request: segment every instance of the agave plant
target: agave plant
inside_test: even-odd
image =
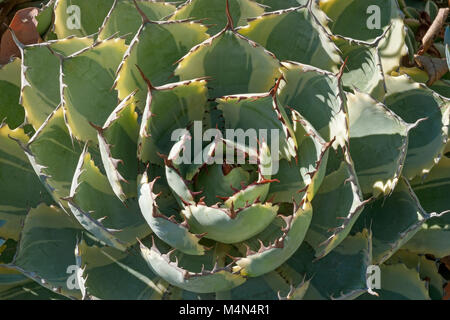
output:
[[[443,281],[435,261],[425,257],[441,258],[450,255],[449,214],[450,166],[448,136],[450,109],[447,97],[397,71],[402,57],[408,53],[403,18],[395,0],[304,1],[300,0],[190,0],[178,7],[166,2],[142,0],[56,0],[41,8],[38,18],[43,43],[25,45],[13,34],[22,55],[0,68],[0,108],[9,112],[0,130],[0,298],[147,299],[367,299],[416,299],[443,298]],[[367,28],[367,7],[375,5],[380,11],[380,28]],[[365,276],[373,265],[381,267],[381,288],[374,288]]]

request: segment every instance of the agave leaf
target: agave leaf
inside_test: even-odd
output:
[[[450,255],[450,243],[449,238],[450,232],[450,228],[448,225],[444,226],[434,225],[433,223],[433,219],[430,219],[430,221],[422,226],[422,229],[418,231],[414,237],[403,246],[403,249],[405,249],[415,253],[430,254],[438,258],[442,258]]]
[[[175,130],[185,128],[194,121],[201,121],[204,115],[207,98],[207,92],[206,81],[203,79],[195,79],[187,81],[175,83],[155,88],[149,85],[146,104],[141,125],[138,143],[138,156],[141,161],[145,163],[149,161],[152,163],[161,164],[162,160],[158,153],[164,155],[169,155],[170,150],[173,143],[172,136]]]
[[[13,259],[17,249],[18,242],[15,240],[10,239],[6,240],[6,241],[0,238],[0,264],[6,264],[11,263]],[[21,230],[23,226],[23,221],[20,222],[22,222],[21,226]],[[5,223],[4,219],[1,223]]]
[[[24,143],[19,140],[19,144],[23,149],[36,174],[57,203],[66,205],[62,198],[69,196],[71,182],[73,173],[77,165],[78,159],[81,152],[81,148],[78,143],[73,142],[66,125],[62,108],[58,108],[53,111],[42,125],[28,142]]]
[[[13,269],[0,266],[0,300],[57,300],[64,299],[64,297],[47,289],[38,283],[28,278],[19,272]]]
[[[445,32],[444,42],[445,46],[445,52],[447,64],[449,67],[450,69],[450,48],[449,50],[450,43],[450,28],[448,27],[446,27]]]
[[[441,79],[433,83],[433,85],[429,88],[431,89],[437,93],[447,98],[450,98],[450,83],[449,81],[445,79]],[[425,82],[429,80],[427,78],[427,80]]]
[[[115,35],[117,37],[125,37],[127,44],[130,43],[140,26],[139,19],[140,21],[140,14],[131,0],[115,0],[99,31],[98,39],[103,40]],[[138,0],[136,2],[142,12],[147,16],[149,20],[159,21],[173,13],[176,9],[174,5],[168,2],[159,2]]]
[[[15,286],[31,281],[25,275],[14,269],[6,267],[5,265],[0,265],[0,291],[2,292],[14,286]]]
[[[210,89],[210,96],[214,98],[246,92],[260,93],[269,91],[274,84],[276,79],[279,75],[279,62],[273,54],[269,52],[259,45],[241,35],[234,28],[233,23],[230,19],[228,24],[222,31],[191,49],[189,53],[179,60],[179,63],[175,71],[175,75],[179,76],[181,80],[187,80],[200,77],[209,77],[213,78],[208,82]]]
[[[70,55],[93,44],[93,40],[90,36],[83,38],[72,38],[53,41],[36,45],[25,46],[22,50],[23,63],[22,64],[22,80],[21,102],[24,106],[27,120],[35,129],[39,128],[50,114],[54,111],[61,101],[60,90],[60,61],[56,53],[66,56]]]
[[[224,202],[225,208],[227,208],[227,212],[231,213],[234,208],[239,210],[249,206],[249,204],[253,203],[257,203],[261,201],[265,201],[267,198],[267,196],[272,180],[261,180],[262,176],[260,175],[259,181],[254,182],[250,185],[241,187],[242,189],[238,191],[230,197]]]
[[[206,27],[200,24],[184,20],[186,21],[155,22],[145,21],[141,26],[137,32],[125,54],[122,62],[117,71],[117,78],[115,83],[115,87],[118,92],[119,99],[123,100],[136,89],[140,89],[137,93],[137,99],[139,102],[139,108],[143,110],[145,103],[146,92],[147,86],[143,78],[139,73],[138,66],[146,76],[155,86],[177,81],[178,77],[172,78],[175,68],[174,64],[187,53],[189,49],[207,39]]]
[[[19,103],[20,91],[20,86],[21,78],[20,80],[21,59],[15,58],[12,62],[0,67],[0,124],[5,120],[10,128],[14,129],[21,125],[24,122],[25,116],[23,108]]]
[[[344,145],[347,139],[346,116],[344,110],[344,101],[343,93],[340,87],[338,77],[332,73],[301,64],[291,62],[282,64],[281,72],[284,79],[278,92],[278,101],[281,106],[294,109],[316,129],[325,141],[336,140],[333,144],[334,149],[338,145]],[[309,90],[312,86],[315,90]]]
[[[329,154],[328,167],[328,171],[318,191],[312,201],[312,205],[314,209],[314,213],[311,225],[306,236],[306,240],[316,251],[316,257],[320,258],[325,256],[345,239],[362,211],[366,202],[363,199],[353,165],[351,162],[340,160],[336,153],[331,151]],[[339,163],[336,171],[330,170],[335,162]]]
[[[156,235],[162,240],[171,246],[184,253],[192,255],[203,255],[205,251],[205,247],[199,244],[200,238],[189,231],[189,228],[178,223],[174,220],[169,219],[169,215],[171,211],[168,207],[168,200],[175,200],[171,197],[168,198],[168,193],[170,196],[170,191],[167,185],[160,179],[150,181],[146,172],[141,179],[138,187],[139,197],[139,203],[142,213],[148,224]]]
[[[136,104],[133,92],[132,94],[122,101],[111,114],[102,128],[97,128],[98,142],[104,168],[110,184],[116,195],[123,202],[130,198],[137,197],[136,180],[138,172],[137,143],[139,132],[138,114],[135,112]]]
[[[313,199],[319,189],[325,174],[328,158],[328,153],[332,142],[326,143],[317,131],[313,128],[311,124],[307,121],[296,111],[292,110],[293,129],[298,147],[295,165],[282,159],[279,164],[279,172],[273,177],[280,182],[271,184],[268,198],[274,197],[274,202],[288,202],[292,201],[292,196],[295,202],[301,202],[306,192],[309,202]]]
[[[399,17],[399,10],[395,0],[383,1],[384,0],[366,1],[345,0],[343,1],[330,0],[320,1],[320,8],[327,14],[330,19],[329,27],[333,33],[359,40],[368,41],[372,40],[379,36],[383,33],[383,29],[391,23],[391,19]],[[380,10],[380,28],[374,27],[370,29],[367,25],[372,14],[369,12],[368,7],[375,4]],[[347,21],[352,21],[351,24],[344,22]],[[369,21],[376,20],[377,19],[373,19]]]
[[[442,155],[448,136],[448,130],[450,119],[450,104],[446,99],[436,94],[425,86],[421,84],[416,83],[405,75],[397,77],[386,76],[386,82],[388,91],[385,101],[386,106],[398,115],[405,121],[409,123],[419,123],[416,127],[410,131],[407,156],[403,170],[403,175],[409,179],[428,173]]]
[[[164,300],[177,300],[175,301],[184,300],[213,300],[215,297],[214,293],[202,293],[200,294],[185,290],[182,289],[172,285],[163,280],[162,281],[160,281],[167,285],[165,287],[166,289],[165,294],[163,297]]]
[[[275,219],[268,228],[259,234],[243,242],[240,246],[242,252],[244,245],[247,249],[246,256],[237,260],[234,270],[245,276],[256,277],[267,273],[280,266],[291,257],[300,246],[304,239],[312,218],[313,212],[310,202],[306,201],[299,206],[293,205],[293,213],[289,216],[278,215],[279,219]]]
[[[385,92],[384,76],[379,63],[379,57],[377,49],[372,46],[361,43],[355,43],[348,39],[342,38],[336,38],[335,42],[342,53],[342,56],[347,59],[346,66],[342,78],[342,82],[345,89],[349,91],[356,89],[362,92],[369,94],[376,99],[380,101],[384,98]]]
[[[426,286],[425,281],[422,281],[419,274],[416,270],[410,269],[403,264],[396,264],[392,265],[380,265],[381,275],[381,290],[376,290],[380,297],[371,296],[367,294],[359,298],[363,300],[368,299],[375,300],[373,299],[392,300],[429,300],[430,298]]]
[[[331,20],[329,26],[333,34],[364,41],[372,41],[384,33],[388,27],[389,29],[384,38],[380,42],[378,46],[382,67],[384,73],[389,73],[399,65],[402,57],[407,54],[407,48],[405,44],[405,30],[401,14],[396,0],[346,0],[342,1],[332,0],[320,1],[320,7],[328,16]]]
[[[150,249],[141,243],[141,253],[151,269],[162,278],[171,284],[183,289],[197,293],[219,292],[229,290],[240,285],[246,281],[244,277],[232,271],[229,266],[220,266],[217,262],[218,258],[223,255],[223,249],[218,245],[215,250],[211,250],[202,256],[187,256],[180,253],[176,252],[176,262],[171,261],[171,257],[174,253],[173,251],[169,252],[160,252],[161,244],[157,247],[154,242]]]
[[[429,16],[431,21],[434,21],[436,17],[439,10],[439,8],[435,2],[428,0],[425,5],[425,12],[428,13]]]
[[[411,77],[414,81],[425,84],[428,82],[429,78],[428,74],[425,71],[415,67],[408,68],[404,67],[400,67],[398,72],[392,72],[392,76],[402,75],[406,74]],[[443,97],[450,98],[450,84],[448,80],[444,79],[441,79],[434,82],[429,88],[431,89]]]
[[[410,269],[414,269],[418,271],[421,279],[427,281],[428,283],[429,294],[432,300],[441,300],[444,294],[444,290],[443,290],[445,282],[441,274],[439,274],[439,267],[436,261],[427,259],[425,256],[412,253],[406,250],[400,250],[389,259],[384,263],[388,265],[402,263],[406,265]]]
[[[426,211],[431,213],[434,212],[439,214],[450,209],[450,205],[448,197],[450,190],[450,158],[447,156],[443,156],[439,163],[423,178],[418,177],[410,182],[415,193],[419,199],[421,204]],[[446,219],[446,216],[441,217]]]
[[[150,234],[150,230],[140,212],[136,199],[129,199],[126,203],[127,207],[117,198],[105,175],[99,169],[91,159],[92,158],[86,147],[81,155],[76,169],[74,174],[70,193],[69,206],[77,219],[84,228],[89,231],[98,239],[111,246],[120,250],[125,250],[126,247],[136,243],[136,237],[144,237]]]
[[[225,27],[227,23],[227,18],[225,14],[226,3],[222,0],[189,0],[179,7],[177,9],[170,19],[172,20],[193,18],[199,20],[204,20],[205,24],[210,25],[208,32],[210,35],[214,35]],[[247,18],[255,17],[264,13],[264,8],[251,0],[229,0],[229,11],[231,16],[236,23],[236,26],[241,26],[247,24]]]
[[[165,167],[165,175],[169,186],[175,198],[181,207],[184,203],[195,203],[193,194],[189,188],[186,181],[184,179],[180,174],[178,170],[169,163],[167,163]]]
[[[377,196],[380,194],[390,194],[395,187],[403,167],[407,151],[408,143],[408,132],[415,127],[406,123],[399,117],[388,109],[385,105],[376,101],[367,94],[356,91],[354,94],[347,94],[347,101],[349,118],[350,134],[350,150],[355,166],[356,173],[363,193]]]
[[[384,73],[387,74],[398,67],[403,56],[404,56],[409,52],[405,43],[406,29],[403,21],[399,16],[391,21],[391,26],[385,37],[380,42],[378,47],[382,68]]]
[[[419,46],[416,40],[415,39],[415,35],[411,27],[406,24],[405,25],[406,30],[405,43],[406,44],[408,51],[409,64],[414,64],[414,57],[415,53],[419,51]]]
[[[38,22],[37,26],[37,30],[39,34],[40,34],[42,38],[47,32],[50,28],[53,22],[53,13],[55,1],[54,0],[50,0],[44,5],[39,9],[39,13],[36,17],[37,22]]]
[[[285,264],[262,276],[254,278],[249,278],[245,283],[238,287],[227,292],[216,293],[216,299],[243,300],[302,300],[308,289],[310,284],[310,280],[307,280],[300,274],[297,271],[286,264]]]
[[[208,206],[212,206],[219,201],[219,197],[223,199],[231,197],[237,192],[235,190],[241,190],[243,186],[249,186],[253,181],[250,173],[241,167],[233,168],[230,172],[225,175],[221,164],[214,164],[209,166],[206,170],[201,170],[194,181],[194,189],[203,191],[201,195],[205,197],[204,201]],[[262,192],[258,194],[265,199],[267,195],[267,192]]]
[[[387,260],[420,230],[425,222],[429,219],[429,215],[425,212],[417,201],[415,196],[406,179],[401,178],[398,185],[390,196],[385,199],[380,199],[366,206],[354,227],[353,231],[359,231],[365,228],[373,230],[373,260],[375,264],[381,264]]]
[[[307,3],[307,0],[257,0],[255,1],[269,8],[269,9],[273,11],[277,10],[286,9],[299,6],[299,5],[303,5]]]
[[[126,299],[131,300],[139,300],[160,299],[164,298],[168,290],[168,284],[163,280],[154,274],[148,267],[144,259],[136,251],[134,246],[133,251],[127,252],[122,252],[116,249],[109,247],[103,247],[95,245],[90,246],[83,240],[78,245],[78,256],[79,261],[78,266],[81,270],[81,276],[85,284],[86,292],[86,297],[110,300]]]
[[[43,202],[50,204],[52,201],[45,189],[34,172],[21,148],[9,137],[20,140],[23,144],[28,141],[28,137],[24,134],[23,129],[10,130],[6,124],[0,128],[0,192],[1,196],[0,205],[0,238],[6,239],[18,240],[22,227],[24,219],[30,207],[34,207]],[[26,199],[23,198],[26,194]]]
[[[404,13],[407,18],[416,19],[417,21],[420,17],[420,15],[419,11],[423,11],[424,8],[423,3],[422,1],[418,2],[416,1],[413,3],[411,3],[411,6],[405,6],[402,8]]]
[[[238,138],[237,142],[231,140],[223,139],[220,135],[216,135],[214,141],[200,152],[203,157],[198,163],[190,164],[174,164],[182,157],[181,152],[187,148],[186,142],[189,142],[190,133],[186,132],[179,142],[175,144],[165,162],[166,166],[166,177],[169,185],[181,206],[196,204],[194,197],[203,193],[197,204],[213,206],[217,209],[221,208],[229,217],[235,217],[238,212],[256,203],[264,202],[266,198],[271,183],[276,181],[270,179],[273,170],[272,159],[268,145],[263,140],[259,146],[247,146],[243,140]],[[243,164],[235,168],[231,166],[227,170],[228,164],[223,162],[231,155],[239,158],[239,152],[243,155],[242,159],[236,160],[245,162],[245,155],[255,164]],[[218,206],[218,199],[223,200],[223,205]],[[211,180],[216,180],[214,186]],[[225,148],[227,155],[224,159]]]
[[[77,288],[72,289],[67,286],[69,274],[67,272],[69,266],[75,264],[75,257],[74,253],[76,242],[76,238],[80,235],[81,227],[63,211],[57,207],[41,204],[38,207],[31,209],[26,218],[21,236],[17,253],[12,263],[8,266],[21,272],[31,279],[39,283],[43,286],[53,291],[66,296],[75,298],[80,297],[80,293]]]
[[[366,272],[368,267],[371,263],[371,235],[365,229],[363,232],[347,238],[328,255],[318,260],[314,259],[314,249],[305,241],[300,248],[286,263],[310,280],[309,288],[304,297],[305,300],[340,299],[353,299],[364,293],[368,290],[366,282]]]
[[[72,35],[79,37],[87,36],[96,33],[102,25],[103,22],[113,4],[114,0],[58,0],[55,5],[54,12],[55,16],[54,27],[54,31],[59,39],[65,38]]]
[[[411,183],[416,194],[421,204],[426,211],[432,213],[439,215],[431,218],[423,225],[421,230],[408,242],[405,244],[404,248],[416,253],[428,253],[441,258],[450,255],[450,243],[449,239],[450,229],[450,215],[448,211],[450,207],[448,200],[448,195],[450,183],[450,159],[444,155],[441,160],[424,179],[418,178],[414,179]]]
[[[264,47],[276,55],[278,59],[295,61],[335,72],[339,71],[337,65],[342,61],[338,50],[330,38],[330,36],[309,5],[299,8],[292,8],[281,11],[267,13],[257,18],[249,20],[249,25],[239,29],[239,33],[256,42]]]
[[[450,173],[450,160],[446,155],[441,160],[424,179],[415,178],[412,182],[413,188],[425,210],[427,210],[433,217],[424,224],[422,230],[418,232],[416,236],[409,242],[405,245],[411,251],[421,253],[429,253],[441,258],[450,254],[449,249],[450,244],[448,240],[450,221],[448,198],[449,181]]]
[[[123,39],[112,39],[95,43],[91,46],[61,60],[61,103],[66,113],[68,123],[71,129],[73,136],[82,141],[96,141],[97,135],[95,129],[91,127],[90,122],[98,126],[102,126],[117,104],[117,93],[112,89],[115,78],[114,74],[121,60],[126,48]],[[109,59],[104,59],[105,55]]]

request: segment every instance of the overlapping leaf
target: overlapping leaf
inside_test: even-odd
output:
[[[19,104],[20,92],[20,81],[21,83],[20,75],[21,63],[20,59],[16,58],[10,63],[0,67],[0,124],[4,121],[13,129],[14,129],[21,125],[24,121],[24,112],[23,107]]]
[[[61,102],[60,89],[60,59],[55,53],[65,56],[70,55],[91,45],[94,42],[92,38],[87,37],[85,38],[69,38],[36,45],[25,46],[22,50],[22,81],[21,102],[25,108],[26,120],[37,130]]]
[[[112,36],[119,37],[125,37],[128,43],[132,40],[140,26],[140,14],[131,0],[115,0],[111,8],[100,29],[98,37],[102,40],[106,39]],[[136,2],[140,9],[150,20],[159,21],[173,13],[176,9],[173,4],[166,2],[144,1],[141,0]]]
[[[67,122],[71,129],[71,134],[78,139],[84,141],[97,141],[97,136],[96,131],[90,124],[90,122],[98,126],[102,126],[117,104],[117,92],[112,89],[115,79],[115,73],[121,61],[126,48],[124,40],[119,38],[97,42],[91,46],[66,58],[61,60],[61,104],[67,117]],[[103,59],[105,55],[109,59]]]
[[[208,32],[210,35],[214,35],[225,27],[227,23],[227,18],[225,12],[226,2],[221,0],[189,0],[179,7],[177,9],[170,19],[172,20],[191,19],[203,20],[205,24],[209,25]],[[264,8],[252,0],[229,0],[229,11],[237,26],[246,25],[247,19],[261,15],[264,11]]]
[[[5,125],[0,128],[0,192],[1,196],[0,213],[0,238],[6,239],[18,240],[26,214],[28,213],[29,208],[34,207],[43,202],[50,204],[52,201],[30,165],[26,156],[17,143],[10,138],[19,139],[22,143],[26,143],[29,139],[20,128],[11,131],[8,126]],[[26,199],[23,198],[26,193]]]
[[[227,95],[239,94],[244,92],[257,93],[268,92],[274,85],[275,81],[279,75],[279,62],[274,55],[259,45],[241,35],[234,29],[233,22],[230,17],[227,26],[217,34],[191,49],[190,52],[181,59],[175,71],[175,75],[179,76],[181,80],[187,80],[202,77],[211,77],[212,79],[209,83],[211,97],[216,98]]]
[[[239,33],[258,43],[276,55],[277,59],[294,61],[314,66],[319,68],[335,72],[339,71],[337,66],[341,61],[338,50],[330,38],[330,36],[324,27],[309,6],[298,8],[292,8],[265,14],[257,18],[250,20],[248,26],[239,29]]]
[[[173,77],[173,73],[175,69],[174,64],[181,58],[194,46],[207,39],[206,27],[200,24],[189,21],[152,22],[145,20],[137,32],[125,54],[123,60],[118,69],[115,85],[119,98],[123,100],[136,89],[140,89],[137,93],[137,99],[142,110],[144,106],[147,86],[136,65],[140,68],[153,85],[157,86],[177,81],[178,77]]]
[[[385,105],[408,123],[417,123],[416,127],[410,131],[409,135],[408,150],[405,163],[403,170],[403,174],[409,179],[427,174],[438,161],[441,156],[448,138],[448,130],[450,119],[450,105],[448,100],[436,94],[431,90],[420,84],[415,82],[405,75],[397,77],[386,76],[386,81],[388,92],[385,98]]]
[[[75,264],[75,257],[74,253],[77,237],[80,236],[81,227],[71,218],[64,212],[56,207],[43,204],[35,208],[31,209],[26,218],[17,253],[13,261],[9,266],[20,271],[30,278],[51,290],[69,297],[80,297],[80,292],[75,288],[71,288],[67,285],[69,275],[67,271],[69,267]]]
[[[403,55],[407,54],[407,49],[405,43],[405,32],[402,17],[396,0],[391,0],[387,1],[381,0],[346,0],[342,1],[330,0],[320,1],[320,7],[328,16],[331,20],[329,26],[333,34],[364,41],[370,41],[374,40],[379,36],[388,28],[390,29],[378,46],[384,73],[389,73],[395,68],[400,65],[400,61]]]

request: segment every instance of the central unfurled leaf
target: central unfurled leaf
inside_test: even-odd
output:
[[[383,275],[381,278],[381,290],[376,290],[379,295],[377,299],[394,300],[428,300],[430,299],[425,281],[421,281],[419,274],[416,270],[408,268],[403,264],[396,264],[392,265],[382,265],[380,269]],[[369,299],[374,301],[375,297],[367,294],[359,298],[362,300]]]

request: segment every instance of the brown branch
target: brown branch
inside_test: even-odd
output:
[[[430,86],[448,72],[449,70],[446,59],[434,58],[426,56],[415,55],[414,59],[418,66],[426,71],[429,77],[427,85]]]
[[[12,30],[20,42],[24,44],[32,44],[40,42],[41,40],[40,36],[37,30],[37,22],[36,17],[38,14],[38,9],[33,7],[25,8],[17,11],[9,26],[10,30],[7,30],[2,36],[0,42],[0,65],[8,63],[12,57],[20,57],[20,51],[13,38],[11,31]]]
[[[450,9],[448,8],[441,8],[438,12],[437,16],[428,30],[422,40],[422,45],[418,52],[418,55],[422,55],[427,52],[427,51],[433,44],[435,39],[440,32],[445,22],[450,11]]]

